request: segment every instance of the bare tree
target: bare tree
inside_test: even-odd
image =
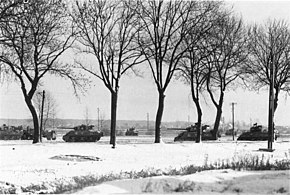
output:
[[[114,149],[116,142],[116,130],[117,108],[117,103],[121,77],[129,70],[133,70],[134,72],[133,66],[142,62],[139,54],[133,41],[136,34],[136,23],[135,12],[129,7],[130,1],[114,1],[96,0],[86,1],[77,1],[73,9],[72,17],[79,30],[78,39],[78,48],[79,52],[91,55],[96,59],[94,65],[88,66],[78,62],[78,64],[81,68],[102,81],[111,94],[111,127],[110,144],[112,144]]]
[[[245,78],[250,87],[257,90],[265,87],[270,85],[270,67],[274,65],[274,88],[275,92],[274,99],[274,113],[278,106],[278,98],[280,91],[290,92],[290,32],[288,23],[282,20],[270,20],[264,25],[254,25],[250,28],[249,33],[250,39],[249,43],[249,47],[250,53],[249,62],[244,70],[246,74]]]
[[[59,61],[59,57],[68,49],[70,48],[73,42],[73,29],[69,23],[65,4],[60,1],[51,0],[47,1],[41,0],[36,0],[20,4],[13,8],[14,15],[3,21],[1,21],[0,30],[0,37],[5,40],[0,44],[0,62],[6,66],[11,71],[15,78],[20,84],[25,102],[32,115],[34,127],[34,136],[33,143],[39,142],[39,125],[37,113],[32,101],[34,95],[41,81],[45,75],[50,74],[70,79],[75,89],[79,86],[79,79],[83,78],[75,74],[72,69],[68,64],[64,64]]]
[[[206,57],[207,65],[207,76],[206,87],[211,100],[216,108],[216,114],[213,132],[214,135],[217,140],[217,136],[220,120],[221,120],[223,103],[225,94],[225,91],[231,87],[241,74],[241,68],[247,60],[248,52],[247,45],[247,38],[245,29],[243,25],[242,20],[234,16],[233,16],[226,11],[221,13],[221,15],[214,28],[210,36],[208,37],[206,45],[207,51]]]
[[[21,2],[21,0],[16,1],[6,0],[2,0],[0,3],[0,25],[1,25],[10,18],[9,17],[15,16],[15,12],[13,12],[14,7],[17,7]],[[3,72],[0,75],[1,82],[2,82],[7,79],[8,79],[10,74],[8,73],[10,72],[9,69],[0,62],[0,72]],[[5,40],[5,38],[0,36],[0,42],[6,41]]]
[[[7,21],[10,17],[16,16],[15,15],[18,13],[14,12],[14,8],[15,8],[24,2],[22,1],[24,0],[2,0],[0,3],[0,18],[1,24],[3,21]],[[0,39],[0,40],[4,40],[2,39]]]
[[[180,74],[185,82],[186,84],[190,85],[190,87],[192,99],[196,107],[197,117],[197,130],[198,128],[196,141],[198,144],[201,140],[202,130],[201,131],[202,116],[203,114],[201,105],[200,100],[202,94],[205,90],[205,85],[207,78],[207,69],[204,60],[205,57],[203,56],[202,49],[197,47],[198,48],[190,48],[185,58],[181,60],[180,67],[181,72]]]
[[[191,32],[184,40],[183,43],[184,47],[188,48],[184,56],[180,62],[180,66],[179,67],[180,73],[178,76],[179,80],[182,77],[185,83],[190,85],[192,99],[196,107],[197,117],[198,115],[197,124],[197,128],[198,128],[196,141],[198,144],[201,140],[202,131],[201,127],[202,117],[202,110],[200,102],[201,93],[205,90],[205,82],[207,78],[207,73],[206,62],[205,58],[206,50],[204,47],[204,43],[212,30],[217,19],[216,14],[222,5],[222,2],[209,2],[205,1],[203,6],[207,6],[206,12],[198,18],[199,23],[192,27]]]
[[[13,9],[13,7],[17,6],[20,2],[21,1],[16,1],[2,0],[0,3],[0,19],[3,20],[3,18],[6,18],[10,16],[11,14],[10,15],[11,11],[9,10]]]
[[[46,90],[45,93],[44,105],[43,114],[43,130],[46,130],[47,126],[51,126],[54,127],[55,119],[57,115],[58,109],[58,105],[56,101],[50,92]],[[43,93],[39,90],[38,89],[35,93],[35,95],[33,98],[33,102],[38,112],[39,120],[40,122],[41,118],[41,113],[42,105]]]
[[[136,8],[138,14],[140,23],[139,24],[142,30],[138,34],[138,41],[141,52],[145,57],[148,63],[158,91],[158,105],[155,123],[155,143],[160,143],[160,137],[161,133],[160,129],[164,107],[165,92],[173,76],[177,69],[179,63],[187,49],[181,45],[185,37],[187,37],[193,27],[198,25],[201,21],[204,15],[211,8],[210,3],[206,7],[205,4],[197,1],[153,1],[147,0],[149,1],[137,1]]]

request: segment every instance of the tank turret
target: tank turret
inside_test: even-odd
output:
[[[132,127],[128,129],[127,129],[125,133],[126,136],[138,136],[138,131],[134,129],[136,128]]]

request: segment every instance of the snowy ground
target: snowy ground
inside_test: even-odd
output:
[[[237,157],[248,155],[263,155],[272,160],[290,158],[290,144],[289,139],[281,139],[273,144],[274,152],[270,153],[258,151],[260,148],[267,148],[267,142],[258,142],[212,141],[205,142],[198,144],[191,142],[173,143],[170,138],[164,138],[165,143],[157,144],[153,144],[153,137],[135,138],[124,137],[118,138],[117,148],[112,150],[108,142],[108,137],[102,137],[100,142],[92,143],[64,143],[59,137],[57,141],[45,141],[39,144],[31,144],[31,141],[0,141],[0,182],[8,182],[15,185],[24,187],[33,184],[49,183],[61,178],[69,182],[71,177],[76,176],[83,176],[91,174],[100,175],[110,173],[117,173],[124,171],[140,170],[154,167],[156,169],[178,168],[188,165],[203,165],[206,159],[212,163],[220,159],[230,159]],[[225,171],[213,171],[201,172],[202,176],[195,174],[191,176],[174,178],[176,180],[188,180],[201,183],[197,185],[214,186],[219,189],[218,185],[222,186],[229,182],[234,185],[239,183],[248,182],[250,178],[254,179],[254,182],[261,181],[257,175],[264,177],[276,178],[278,184],[282,182],[286,190],[289,194],[289,170],[277,172],[278,171],[258,172],[251,172],[247,171],[239,172],[227,170]],[[132,186],[132,181],[116,181],[114,182],[101,184],[101,189],[105,186],[110,186],[110,189],[120,189],[120,185],[124,186],[125,193],[137,193],[142,192],[142,186],[140,185],[137,191],[128,190],[125,186]],[[77,155],[90,156],[97,161],[79,161],[76,160],[53,158],[62,155]],[[93,188],[93,193],[100,192],[102,194],[103,190]],[[242,189],[241,192],[255,193],[255,190],[249,191]],[[269,187],[267,183],[263,183],[264,188]],[[200,190],[201,193],[209,191]],[[239,192],[239,187],[235,188]],[[141,180],[139,183],[145,183]],[[118,193],[114,191],[111,193]]]
[[[170,194],[174,192],[182,192],[198,194],[280,194],[282,193],[289,194],[289,185],[290,177],[289,170],[285,171],[245,171],[223,170],[213,170],[209,171],[205,171],[185,176],[159,176],[150,178],[130,180],[130,179],[113,181],[90,187],[87,187],[75,193],[78,194],[125,194],[160,193],[165,193]],[[183,189],[179,187],[184,185]]]

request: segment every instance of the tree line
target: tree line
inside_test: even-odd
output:
[[[190,87],[192,97],[198,117],[197,123],[200,129],[202,121],[202,107],[200,101],[201,95],[208,94],[216,110],[216,116],[214,124],[214,135],[216,139],[222,114],[225,92],[239,85],[245,86],[251,89],[260,89],[269,85],[270,79],[270,66],[274,67],[275,111],[278,105],[278,98],[281,91],[289,92],[290,74],[289,62],[290,46],[290,35],[287,21],[279,20],[270,20],[262,24],[246,25],[241,18],[235,15],[231,9],[226,8],[226,4],[221,1],[190,1],[176,0],[172,1],[132,0],[108,0],[75,0],[69,3],[61,0],[36,0],[32,1],[14,0],[3,0],[0,4],[0,63],[1,81],[12,80],[18,82],[21,88],[25,102],[31,113],[34,125],[34,136],[33,143],[39,142],[39,121],[36,107],[32,101],[42,83],[43,77],[50,74],[67,79],[71,82],[76,95],[83,92],[89,79],[85,74],[100,79],[111,94],[111,115],[110,142],[115,148],[116,140],[116,128],[118,97],[121,77],[131,72],[137,76],[144,66],[148,66],[153,78],[158,96],[158,104],[155,121],[155,143],[160,143],[161,126],[166,90],[173,79],[181,80]],[[74,63],[69,63],[62,60],[61,56],[69,50],[74,52]],[[196,141],[200,142],[202,134],[200,130]]]

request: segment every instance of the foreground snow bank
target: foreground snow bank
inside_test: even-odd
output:
[[[290,192],[290,186],[289,182],[290,176],[289,170],[283,171],[245,171],[223,170],[211,170],[209,171],[205,171],[189,175],[181,176],[161,176],[142,179],[128,180],[120,180],[108,182],[95,186],[85,188],[75,193],[76,194],[129,194],[152,193],[165,193],[184,192],[198,194],[221,194],[225,193],[230,194],[269,194],[284,193],[286,194]]]
[[[260,148],[266,148],[267,142],[206,142],[198,144],[192,142],[165,144],[118,144],[116,149],[111,149],[110,145],[102,143],[77,143],[49,142],[31,145],[31,141],[0,141],[0,182],[23,187],[34,185],[43,185],[49,189],[55,188],[56,182],[71,183],[73,177],[77,177],[91,175],[104,175],[114,173],[114,174],[129,171],[138,171],[154,167],[156,169],[164,170],[170,168],[178,169],[185,166],[192,165],[199,166],[204,165],[205,161],[209,163],[224,159],[230,159],[237,158],[241,156],[252,155],[263,156],[272,160],[290,159],[290,147],[289,142],[278,142],[274,144],[275,151],[271,153],[257,151]],[[97,160],[84,160],[66,159],[54,158],[58,156],[88,156],[92,159],[99,159]]]

